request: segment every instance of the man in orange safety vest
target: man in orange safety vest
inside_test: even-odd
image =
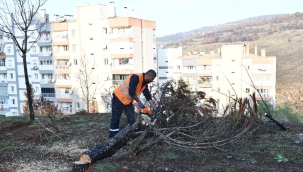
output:
[[[144,105],[140,100],[138,96],[139,96],[142,92],[145,97],[147,101],[148,101],[153,112],[156,112],[156,108],[152,100],[152,97],[149,90],[147,86],[149,83],[153,81],[156,76],[156,72],[153,69],[149,70],[145,73],[141,73],[133,74],[127,77],[114,91],[112,101],[112,115],[110,127],[110,131],[109,138],[113,137],[119,133],[119,124],[122,113],[124,110],[127,117],[128,122],[130,125],[134,124],[135,120],[134,109],[133,104],[132,104],[134,100],[138,103],[139,108],[143,109],[145,107]]]

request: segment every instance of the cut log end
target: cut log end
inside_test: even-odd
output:
[[[74,162],[72,172],[91,172],[91,166],[90,168],[91,160],[91,159],[88,154],[84,153],[82,155],[81,153],[80,159],[81,160],[77,161]]]
[[[76,162],[82,162],[91,163],[91,159],[88,154],[84,153],[82,155],[81,153],[80,160]]]
[[[90,163],[82,161],[78,161],[74,162],[72,170],[72,172],[91,172],[91,170]]]

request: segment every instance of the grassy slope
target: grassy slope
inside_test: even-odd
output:
[[[150,149],[135,156],[130,153],[131,142],[126,145],[112,157],[101,160],[93,164],[93,171],[120,171],[173,171],[177,172],[192,171],[213,171],[217,172],[238,171],[301,171],[303,167],[303,160],[302,155],[303,147],[303,129],[302,124],[283,123],[289,130],[283,133],[277,126],[272,123],[264,123],[251,135],[247,139],[239,140],[235,145],[223,147],[222,151],[218,149],[200,150],[193,150],[186,148],[177,148],[169,146],[164,142],[158,144]],[[29,172],[44,171],[71,172],[72,162],[77,160],[82,152],[87,149],[106,140],[108,135],[109,114],[100,114],[96,115],[89,115],[57,116],[57,125],[61,131],[57,133],[63,140],[50,133],[45,131],[37,122],[30,122],[28,117],[0,117],[0,171],[12,171],[21,172],[25,171]],[[40,121],[44,123],[47,127],[52,128],[49,119],[43,117],[39,117]],[[125,126],[126,120],[123,116],[121,126]],[[279,164],[278,160],[282,160]]]

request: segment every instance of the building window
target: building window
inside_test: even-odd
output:
[[[38,75],[39,74],[35,73],[35,79],[38,79]]]
[[[80,109],[80,103],[79,102],[75,102],[75,107],[78,109]]]
[[[220,87],[219,88],[218,86],[217,91],[220,92]]]
[[[40,52],[43,52],[43,48],[41,46],[40,48]]]
[[[13,93],[14,89],[14,86],[11,86],[11,90]]]
[[[12,80],[13,78],[13,73],[10,73],[10,76]]]
[[[93,38],[91,37],[88,39],[93,40]]]
[[[235,62],[235,60],[232,60],[232,62]]]
[[[247,66],[248,71],[249,70],[249,66]]]
[[[91,55],[94,55],[94,53],[91,53]]]
[[[32,48],[33,52],[36,52],[36,46],[33,46]]]
[[[0,39],[3,39],[3,35],[0,35]]]
[[[177,69],[180,70],[180,65],[177,65]]]
[[[72,36],[75,36],[75,29],[72,29],[71,32],[72,32]]]
[[[77,65],[77,59],[74,59],[74,65]]]
[[[15,99],[12,99],[12,104],[15,104]]]
[[[219,81],[219,76],[216,76],[216,80]]]
[[[69,50],[68,46],[63,46],[64,50],[65,51],[69,51]]]
[[[49,46],[47,47],[46,48],[47,53],[48,52],[52,52],[52,48],[53,47]]]
[[[232,72],[230,73],[234,73],[236,72]]]
[[[106,57],[104,60],[104,65],[108,65],[108,59]]]
[[[103,28],[103,34],[107,34],[107,28]]]
[[[76,51],[76,44],[71,45],[73,46],[73,51]]]
[[[36,87],[35,92],[38,93],[39,93],[39,87]]]
[[[235,83],[232,83],[232,85],[235,85]]]
[[[66,88],[65,90],[65,94],[69,94],[70,90],[70,88]]]
[[[7,48],[7,52],[10,53],[11,51],[11,49],[9,48]]]
[[[246,93],[250,93],[250,89],[248,88],[246,88]]]
[[[92,23],[88,23],[89,26],[92,26]]]

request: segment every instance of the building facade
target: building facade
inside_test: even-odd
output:
[[[31,52],[27,54],[29,78],[32,85],[35,91],[35,98],[42,96],[57,104],[66,113],[74,113],[82,109],[87,109],[86,102],[82,99],[85,97],[79,82],[79,71],[82,67],[81,63],[84,56],[91,72],[90,76],[98,78],[99,84],[95,83],[90,88],[91,93],[98,87],[96,94],[90,98],[97,102],[97,107],[99,112],[104,112],[108,111],[101,98],[101,92],[105,89],[109,89],[120,84],[127,76],[133,73],[141,73],[153,68],[153,60],[156,56],[156,40],[155,34],[156,22],[136,18],[133,10],[129,15],[126,6],[124,9],[124,16],[116,16],[116,10],[114,2],[110,2],[109,6],[101,4],[81,6],[77,7],[77,19],[69,15],[61,16],[55,15],[54,20],[50,22],[50,29],[42,33],[42,37],[32,48]],[[16,48],[13,42],[2,37],[0,32],[0,48],[5,54],[5,65],[0,66],[0,81],[0,100],[3,100],[3,114],[10,116],[22,114],[22,108],[24,100],[24,91],[26,91],[23,70],[22,58],[16,52]],[[41,12],[45,15],[45,9]]]
[[[261,54],[258,55],[257,47],[255,47],[255,54],[250,54],[248,45],[224,45],[216,51],[218,52],[212,51],[208,54],[202,51],[200,52],[190,52],[186,55],[178,57],[178,60],[181,60],[181,77],[187,82],[192,89],[192,91],[204,91],[208,97],[216,98],[221,108],[230,103],[230,98],[242,97],[246,97],[254,92],[259,91],[262,95],[256,94],[259,101],[261,96],[265,100],[275,105],[276,79],[276,57],[272,56],[266,56],[265,49],[261,49]],[[165,82],[171,78],[166,77],[166,72],[160,72],[163,66],[159,65],[159,78],[165,77],[160,82]],[[172,67],[168,65],[163,68],[170,68],[174,74],[179,67],[178,63]],[[166,53],[159,53],[159,62],[162,59],[167,59]],[[168,49],[166,50],[161,50],[162,52],[173,51]]]

